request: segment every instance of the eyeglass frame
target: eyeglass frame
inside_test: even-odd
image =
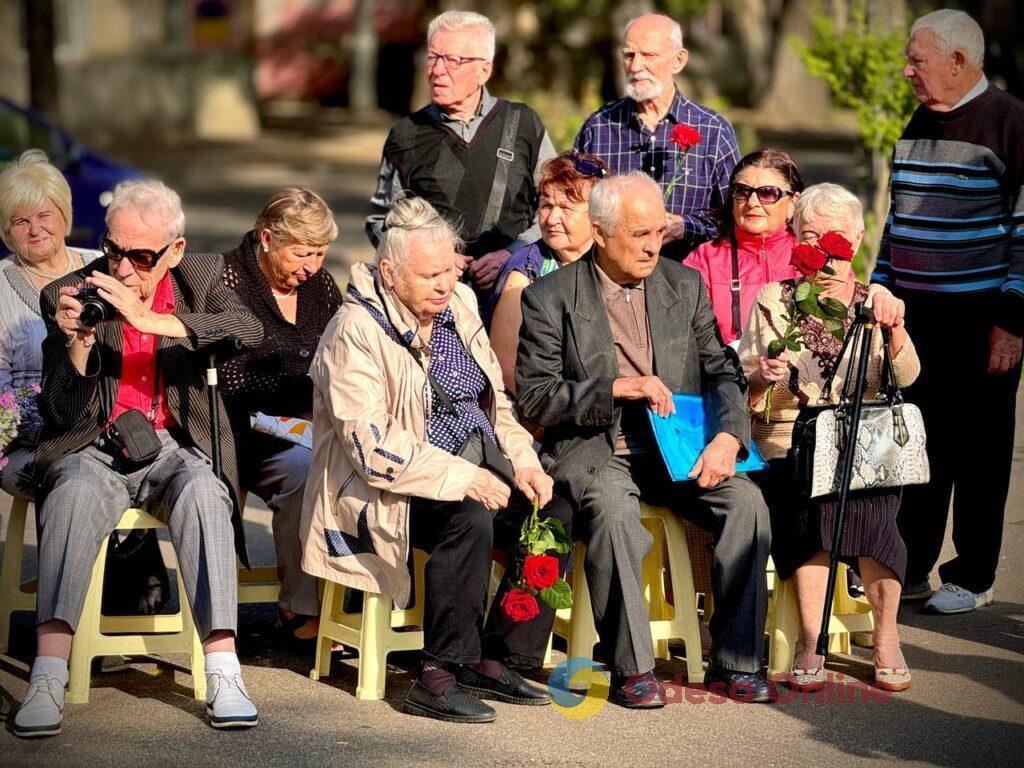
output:
[[[473,57],[461,56],[453,54],[431,54],[427,53],[426,59],[427,71],[432,71],[438,60],[444,61],[445,71],[452,73],[459,71],[465,62],[482,61],[488,61],[487,57]],[[448,61],[453,58],[457,62],[453,67]]]
[[[127,258],[136,270],[150,271],[155,268],[160,259],[177,240],[176,238],[167,243],[164,247],[156,251],[149,249],[125,249],[110,238],[109,233],[105,233],[101,243],[100,248],[104,255],[109,261],[117,263]]]
[[[729,197],[738,202],[747,202],[752,195],[756,194],[759,202],[763,205],[773,205],[779,202],[786,196],[792,196],[796,193],[792,190],[786,190],[773,185],[763,185],[758,187],[754,187],[741,183],[735,182],[730,184]],[[774,200],[770,200],[763,198],[761,192],[773,190],[779,194]],[[746,190],[745,195],[743,190]]]

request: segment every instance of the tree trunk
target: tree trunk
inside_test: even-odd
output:
[[[753,104],[779,124],[796,121],[800,124],[812,124],[822,121],[828,114],[831,107],[831,100],[828,87],[824,82],[811,76],[793,45],[793,37],[806,42],[810,40],[812,12],[815,5],[815,0],[788,0],[778,25],[778,39],[770,56],[765,60],[766,68],[770,75],[765,87]]]
[[[23,6],[26,20],[29,69],[30,105],[48,120],[59,123],[58,74],[54,57],[55,37],[55,26],[53,0],[24,0]]]
[[[377,73],[378,41],[374,23],[377,0],[356,0],[350,46],[349,106],[352,116],[357,120],[364,119],[374,114],[378,108]]]
[[[723,14],[729,21],[736,34],[736,42],[741,52],[741,59],[745,70],[749,100],[754,107],[765,97],[771,69],[769,65],[773,44],[773,26],[765,0],[724,0],[722,7]]]
[[[874,150],[871,155],[871,168],[874,187],[870,219],[864,240],[869,246],[868,251],[870,255],[864,262],[865,274],[865,279],[869,278],[874,268],[884,226],[888,213],[890,199],[889,190],[891,172],[889,155],[884,152]]]

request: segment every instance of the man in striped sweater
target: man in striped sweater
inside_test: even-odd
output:
[[[904,600],[931,596],[925,609],[937,613],[962,613],[991,603],[1010,475],[1016,389],[1020,380],[1024,301],[1024,104],[988,82],[982,71],[984,40],[978,24],[962,11],[940,10],[918,19],[912,27],[904,71],[921,103],[897,144],[894,155],[890,208],[873,281],[889,286],[906,302],[907,324],[921,360],[923,374],[907,393],[925,415],[932,482],[904,490],[899,525],[909,550]],[[954,508],[953,538],[958,556],[939,567],[942,589],[931,595],[928,577],[940,554],[951,494]]]

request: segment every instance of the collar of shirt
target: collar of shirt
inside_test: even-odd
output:
[[[674,95],[668,111],[664,119],[668,120],[675,124],[683,122],[686,116],[686,108],[689,102],[681,93],[678,89],[675,89]],[[631,114],[631,119],[635,127],[643,132],[648,133],[653,132],[643,122],[640,118],[639,112],[635,101],[629,98],[628,103]]]
[[[483,87],[481,99],[475,115],[466,121],[461,120],[445,112],[433,102],[428,106],[427,111],[430,117],[438,122],[445,123],[462,123],[465,125],[470,125],[480,120],[485,116],[493,109],[497,102],[497,98],[492,96],[486,87]]]
[[[606,300],[612,296],[629,289],[644,290],[644,281],[642,280],[636,284],[625,284],[621,285],[613,281],[600,267],[595,258],[594,265],[598,278],[602,300]]]
[[[954,105],[953,109],[956,109],[966,104],[983,93],[988,87],[988,80],[983,73],[976,84]]]
[[[173,290],[173,284],[169,270],[158,284],[153,298],[152,311],[159,314],[168,314],[173,313],[175,306],[175,300]]]

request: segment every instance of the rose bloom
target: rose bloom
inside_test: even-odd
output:
[[[534,596],[522,589],[511,589],[506,593],[501,602],[501,607],[507,617],[514,622],[520,622],[532,620],[541,612]]]
[[[523,569],[523,576],[528,587],[540,591],[552,586],[559,578],[558,561],[556,557],[548,555],[530,555],[525,558]]]
[[[846,261],[852,261],[854,254],[852,245],[844,236],[837,232],[831,231],[822,235],[817,244],[819,248],[827,253],[830,257]]]
[[[827,260],[827,256],[825,252],[814,246],[806,244],[798,244],[793,250],[791,261],[791,265],[804,276],[810,277],[817,273],[825,264]]]

